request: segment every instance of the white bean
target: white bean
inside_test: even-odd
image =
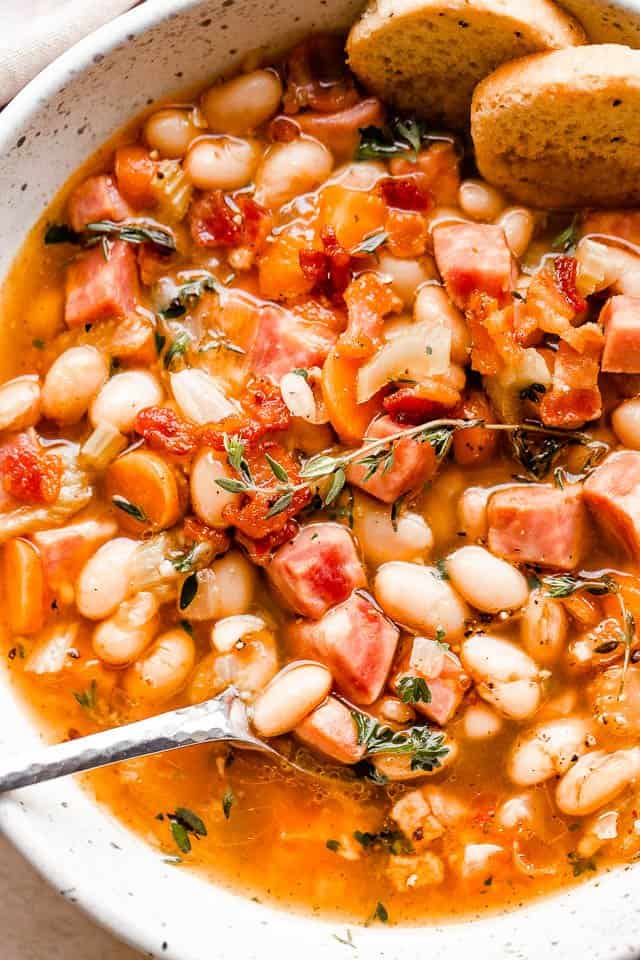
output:
[[[373,189],[377,181],[381,178],[387,176],[387,168],[383,163],[375,161],[361,161],[346,164],[335,172],[332,183],[339,182],[344,188],[357,190],[368,191]]]
[[[640,451],[640,398],[632,398],[621,403],[613,412],[611,416],[611,424],[618,440],[627,448]]]
[[[251,182],[260,158],[260,151],[256,142],[221,136],[213,138],[200,138],[191,146],[183,164],[184,172],[191,183],[200,190],[233,190],[245,186]]]
[[[491,488],[475,487],[467,487],[463,492],[458,503],[458,519],[460,528],[470,540],[485,540],[488,530],[487,505],[492,492]]]
[[[358,494],[354,508],[354,530],[366,559],[376,565],[395,560],[418,560],[428,558],[433,546],[433,535],[429,526],[422,516],[407,510],[401,512],[393,525],[390,506]]]
[[[255,701],[253,712],[253,724],[258,734],[263,737],[272,737],[281,735],[291,731],[310,713],[324,701],[329,693],[332,683],[331,673],[324,665],[310,662],[292,662],[275,676]]]
[[[244,134],[252,131],[267,121],[277,112],[282,94],[282,85],[276,72],[271,70],[256,70],[214,86],[205,92],[202,98],[202,109],[210,129],[216,132],[235,134]]]
[[[188,620],[196,620],[219,619],[246,612],[252,601],[255,587],[255,571],[253,566],[240,551],[231,550],[222,557],[214,561],[209,568],[198,572],[198,589],[194,599],[185,610],[181,611],[182,616]]]
[[[173,395],[181,413],[189,419],[200,425],[221,420],[238,412],[239,406],[227,396],[222,382],[213,377],[205,371],[195,368],[189,368],[170,374],[170,384]]]
[[[501,731],[503,724],[502,718],[492,709],[486,705],[481,703],[477,703],[468,707],[463,716],[463,728],[465,736],[469,739],[476,740],[488,739],[495,736]]]
[[[329,151],[318,141],[308,138],[300,138],[289,142],[272,146],[264,158],[256,176],[256,200],[266,206],[272,208],[278,207],[302,193],[309,192],[321,184],[330,174],[333,164],[333,159]]]
[[[484,634],[476,634],[463,641],[460,654],[463,667],[475,679],[477,694],[505,715],[517,720],[527,719],[537,710],[541,699],[538,668],[532,659],[517,646],[503,639]]]
[[[108,379],[109,369],[106,359],[98,350],[91,346],[78,346],[66,350],[54,361],[45,378],[42,393],[42,408],[45,416],[62,424],[72,424],[78,422],[87,411],[91,403]]]
[[[122,537],[109,541],[101,546],[85,564],[80,572],[76,587],[76,605],[82,615],[93,620],[101,620],[111,616],[126,597],[130,586],[133,555],[136,548],[136,541]]]
[[[130,699],[139,702],[156,702],[169,699],[177,693],[186,683],[195,663],[195,645],[190,635],[183,628],[175,628],[164,633],[157,638],[145,656],[128,668],[123,676],[123,688]]]
[[[240,648],[236,648],[225,654],[212,653],[203,658],[196,670],[189,687],[189,700],[194,704],[215,695],[231,684],[244,694],[252,696],[265,687],[277,672],[278,666],[278,652],[273,634],[265,629],[246,640]]]
[[[391,278],[391,286],[393,290],[404,302],[406,306],[410,306],[416,296],[416,292],[421,285],[434,278],[438,274],[431,258],[426,256],[419,259],[407,259],[395,257],[388,253],[381,252],[378,259],[379,271]]]
[[[416,322],[427,322],[433,325],[438,324],[445,326],[451,333],[451,358],[454,363],[464,365],[468,362],[471,345],[471,338],[463,314],[450,300],[444,288],[436,284],[427,283],[420,288],[416,297],[414,308],[414,317]]]
[[[147,407],[160,404],[163,397],[162,389],[155,376],[145,370],[131,370],[117,374],[105,383],[91,405],[89,413],[91,422],[94,427],[102,423],[108,423],[123,434],[133,430],[138,413]]]
[[[158,111],[149,117],[145,124],[144,135],[149,146],[165,158],[176,159],[183,157],[186,153],[192,140],[198,136],[200,132],[194,123],[190,112],[184,109],[166,108]]]
[[[205,448],[198,453],[193,463],[190,476],[190,489],[191,501],[194,512],[203,522],[212,527],[225,528],[230,525],[224,518],[224,509],[239,500],[240,495],[226,491],[215,482],[220,478],[232,479],[232,470],[212,450]]]
[[[265,621],[260,617],[248,614],[236,614],[222,619],[215,623],[211,631],[211,642],[213,649],[219,653],[228,653],[245,637],[265,629],[266,625]]]
[[[640,747],[627,748],[610,753],[600,750],[585,754],[570,768],[560,781],[556,789],[556,803],[561,811],[570,816],[583,816],[591,813],[612,800],[640,775]]]
[[[94,652],[104,662],[114,666],[120,666],[130,663],[139,657],[151,641],[156,630],[158,603],[154,595],[148,592],[142,592],[129,600],[123,602],[113,616],[99,624],[94,631],[92,641]]]
[[[12,379],[0,386],[0,430],[21,430],[36,424],[40,416],[41,398],[41,392],[38,377],[34,375],[25,375]]]
[[[446,568],[454,588],[475,608],[488,613],[496,613],[503,610],[516,610],[526,602],[529,593],[526,579],[515,567],[506,561],[496,557],[484,547],[469,544],[457,550],[446,559]]]
[[[474,220],[490,222],[499,216],[505,205],[505,199],[502,193],[482,180],[469,179],[462,182],[458,190],[458,203],[463,212]]]
[[[569,717],[540,724],[533,728],[522,733],[515,742],[507,762],[507,772],[512,781],[519,786],[531,786],[545,781],[554,776],[564,774],[577,759],[585,753],[593,743],[591,732],[591,724],[583,718]]]
[[[400,561],[392,561],[383,564],[377,572],[374,583],[374,595],[387,615],[412,629],[434,635],[439,628],[444,630],[447,638],[454,641],[460,638],[464,632],[465,620],[469,613],[468,608],[449,583],[442,579],[437,568]]]
[[[318,407],[313,390],[306,377],[292,372],[284,375],[280,381],[280,389],[283,401],[292,415],[310,423],[326,422],[326,420],[318,420]]]
[[[559,601],[546,596],[542,590],[533,590],[522,612],[521,627],[521,639],[524,647],[537,663],[547,666],[557,662],[563,652],[566,640],[568,626],[567,615],[563,604]]]
[[[503,229],[507,243],[513,255],[517,258],[523,257],[531,242],[535,227],[535,219],[531,211],[523,207],[507,207],[495,222]]]

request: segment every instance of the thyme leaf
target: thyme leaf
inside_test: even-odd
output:
[[[553,250],[558,250],[567,253],[573,249],[577,242],[579,230],[579,215],[575,214],[570,224],[554,238],[551,245]]]
[[[124,497],[119,495],[114,495],[112,498],[112,502],[114,506],[138,521],[143,523],[148,520],[146,513],[142,508],[131,502]]]
[[[87,690],[80,692],[74,692],[73,695],[78,704],[83,708],[90,711],[95,709],[97,702],[97,680],[93,678]]]
[[[411,769],[430,771],[440,766],[442,761],[450,752],[444,741],[444,733],[434,730],[426,725],[422,726],[414,726],[404,730],[394,731],[389,727],[380,723],[372,717],[354,709],[351,713],[356,725],[358,743],[365,746],[365,756],[369,757],[381,754],[411,755]]]
[[[430,703],[432,699],[431,692],[425,680],[421,677],[407,676],[400,679],[397,685],[398,689],[398,693],[402,702],[410,704],[414,704],[419,702]]]
[[[183,582],[180,593],[179,602],[179,608],[182,612],[191,604],[197,593],[198,587],[197,573],[193,572]]]
[[[135,245],[148,242],[165,251],[172,252],[177,248],[174,233],[167,228],[150,223],[131,221],[117,222],[106,220],[87,224],[86,230],[96,241],[103,237],[113,237]],[[87,242],[91,244],[91,237]]]
[[[192,279],[181,285],[169,303],[160,313],[165,319],[173,319],[184,315],[187,311],[206,291],[219,292],[221,288],[216,278],[210,272]]]
[[[551,598],[564,598],[570,596],[578,591],[583,590],[593,595],[603,595],[618,592],[619,587],[615,580],[608,574],[600,576],[596,575],[592,576],[585,574],[581,577],[576,577],[569,573],[565,574],[549,575],[539,579],[546,595]]]
[[[388,233],[382,229],[373,233],[352,248],[351,255],[366,254],[373,254],[381,246],[385,243],[388,238]]]

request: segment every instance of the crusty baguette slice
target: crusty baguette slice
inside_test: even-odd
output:
[[[589,42],[595,44],[613,43],[624,44],[636,48],[640,47],[640,8],[633,9],[629,3],[626,10],[619,1],[605,0],[558,0],[560,6],[579,20],[585,31]]]
[[[501,66],[477,86],[472,101],[471,128],[478,168],[489,182],[500,187],[520,202],[538,207],[569,208],[584,206],[619,206],[640,204],[640,51],[611,44],[580,47],[531,56]]]
[[[365,86],[402,111],[412,112],[448,127],[467,128],[472,91],[477,82],[503,62],[535,52],[556,49],[583,43],[586,37],[578,23],[548,0],[372,0],[359,21],[352,27],[347,43],[350,66]]]

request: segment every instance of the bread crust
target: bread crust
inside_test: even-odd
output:
[[[586,42],[584,32],[578,22],[547,0],[450,0],[372,0],[359,21],[352,27],[347,43],[350,66],[366,87],[400,110],[414,113],[450,128],[463,129],[468,127],[471,96],[476,83],[503,62],[535,52],[561,48]]]
[[[471,110],[471,129],[478,167],[484,179],[504,190],[517,201],[536,207],[563,209],[585,206],[608,207],[640,204],[640,52],[621,45],[607,44],[581,47],[534,55],[502,65],[475,88]]]

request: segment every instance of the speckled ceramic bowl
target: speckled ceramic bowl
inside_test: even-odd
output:
[[[351,954],[364,960],[393,960],[423,955],[431,960],[466,958],[565,958],[582,956],[592,960],[616,960],[640,955],[640,909],[637,904],[637,870],[614,871],[568,893],[503,916],[459,924],[418,929],[353,929],[353,949],[338,940],[346,935],[339,925],[277,911],[211,886],[189,872],[166,865],[162,858],[91,802],[73,781],[66,780],[0,798],[0,826],[54,886],[110,929],[145,952],[145,956],[181,960],[222,960],[304,956],[306,960],[347,960]],[[358,0],[151,0],[78,44],[31,83],[0,116],[0,276],[7,270],[29,227],[70,173],[113,131],[146,104],[182,86],[194,85],[231,67],[244,53],[259,46],[280,50],[312,29],[345,27],[358,10]],[[565,0],[566,6],[589,21],[594,40],[640,41],[640,0],[623,4],[602,3],[597,0]],[[34,724],[13,696],[4,671],[0,670],[0,750],[18,750],[39,740]]]

